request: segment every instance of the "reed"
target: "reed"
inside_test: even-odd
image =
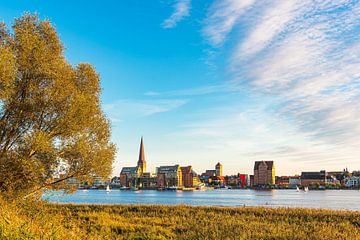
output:
[[[249,207],[199,207],[179,205],[175,206],[147,205],[60,205],[41,202],[33,203],[6,203],[1,201],[0,239],[360,239],[360,212],[344,211],[300,209]]]

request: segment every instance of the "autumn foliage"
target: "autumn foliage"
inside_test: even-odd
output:
[[[42,21],[35,15],[26,14],[20,18],[16,19],[11,29],[0,23],[0,193],[4,195],[19,196],[28,194],[40,189],[60,187],[63,180],[73,177],[84,180],[95,176],[107,177],[111,172],[115,149],[114,145],[110,141],[110,124],[101,109],[100,102],[100,79],[93,66],[83,63],[73,66],[67,62],[64,56],[64,48],[54,28],[49,21]]]

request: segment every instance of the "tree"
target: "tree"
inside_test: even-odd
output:
[[[99,98],[101,90],[99,76],[90,64],[83,63],[73,66],[68,63],[64,56],[64,49],[54,28],[49,21],[42,21],[35,15],[26,14],[14,21],[11,33],[6,27],[4,23],[0,23],[0,190],[1,194],[22,195],[45,188],[53,188],[60,187],[60,183],[69,178],[75,177],[81,180],[88,180],[93,176],[108,177],[111,172],[116,147],[110,141],[110,124],[102,111]]]

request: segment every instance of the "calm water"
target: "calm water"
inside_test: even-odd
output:
[[[80,190],[71,195],[64,195],[60,192],[53,192],[44,196],[44,198],[52,202],[65,203],[90,204],[177,204],[198,205],[211,206],[209,205],[222,206],[260,206],[283,207],[327,208],[332,209],[337,209],[360,210],[360,191],[356,190],[332,190],[320,191],[298,192],[295,190],[274,190],[268,191],[246,190],[218,190],[196,191],[157,191],[153,190],[135,191],[122,191],[115,189],[110,192],[103,190]]]

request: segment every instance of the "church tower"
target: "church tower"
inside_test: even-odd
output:
[[[145,171],[146,173],[146,165],[144,149],[143,138],[142,136],[140,146],[139,159],[137,163],[137,166],[140,170],[141,176]]]

